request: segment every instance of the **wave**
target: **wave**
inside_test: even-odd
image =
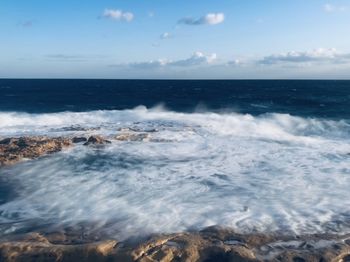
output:
[[[13,112],[0,112],[0,135],[6,135],[20,133],[30,133],[49,132],[61,128],[72,129],[80,127],[89,128],[97,127],[109,131],[121,126],[135,125],[139,122],[150,125],[161,125],[165,122],[177,122],[190,125],[198,125],[220,134],[234,135],[265,136],[268,138],[281,138],[290,136],[324,136],[337,137],[343,139],[349,138],[350,132],[350,120],[338,120],[340,121],[312,118],[306,118],[276,113],[269,113],[254,117],[249,114],[225,113],[221,114],[217,113],[179,113],[164,110],[161,106],[148,109],[144,106],[140,106],[130,110],[105,110],[85,112],[71,112],[51,113],[33,114]]]
[[[5,178],[14,195],[5,202],[0,202],[0,225],[11,224],[0,228],[3,233],[21,230],[34,224],[74,226],[86,223],[122,237],[160,232],[171,232],[214,225],[230,226],[242,232],[263,231],[279,231],[299,233],[336,232],[350,229],[350,201],[347,196],[350,183],[350,125],[347,119],[339,121],[300,117],[283,114],[267,114],[256,117],[240,114],[194,113],[190,114],[171,112],[158,107],[150,109],[141,106],[135,109],[119,111],[66,112],[50,114],[0,113],[0,136],[38,134],[53,135],[102,134],[108,137],[124,131],[123,127],[138,132],[150,132],[155,142],[116,142],[102,148],[90,148],[79,145],[70,150],[57,154],[3,169],[0,177]]]

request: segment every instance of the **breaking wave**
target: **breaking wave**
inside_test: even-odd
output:
[[[92,225],[100,230],[123,237],[162,232],[172,232],[215,225],[228,226],[242,232],[273,232],[278,231],[299,233],[331,232],[348,231],[350,227],[350,201],[349,197],[350,175],[350,124],[348,120],[333,120],[297,117],[285,114],[268,114],[257,116],[239,114],[195,113],[189,114],[172,112],[159,108],[148,109],[141,106],[131,110],[116,111],[68,112],[50,114],[0,113],[0,136],[40,135],[65,136],[100,134],[109,137],[122,132],[148,132],[154,140],[128,142],[115,141],[104,147],[87,147],[80,145],[60,153],[1,169],[1,178],[12,193],[4,200],[0,201],[0,228],[4,234],[40,225],[63,226]]]

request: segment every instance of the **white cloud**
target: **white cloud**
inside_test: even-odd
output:
[[[205,55],[201,52],[195,52],[192,56],[186,59],[174,61],[168,64],[175,66],[193,66],[206,64],[210,64],[214,62],[217,58],[217,55],[214,53],[209,55]]]
[[[338,6],[331,4],[328,3],[323,6],[324,11],[331,13],[332,12],[345,11],[346,9],[346,7],[344,6]]]
[[[243,64],[243,62],[239,59],[234,59],[236,60],[229,61],[227,64],[231,66],[239,66]]]
[[[268,65],[286,63],[312,64],[319,63],[350,63],[350,54],[344,53],[340,53],[334,48],[327,49],[319,48],[320,49],[315,49],[311,51],[306,51],[302,52],[292,51],[286,53],[278,54],[267,56],[258,61],[259,64],[263,64]]]
[[[127,65],[130,67],[140,69],[152,69],[162,67],[168,64],[167,60],[163,59],[160,59],[156,60],[152,60],[147,62],[131,63]]]
[[[227,78],[233,78],[236,76],[239,78],[310,78],[318,77],[323,78],[342,78],[349,77],[350,53],[342,53],[333,48],[326,49],[320,48],[309,51],[293,51],[260,57],[252,56],[240,56],[230,60],[223,59],[219,59],[215,53],[211,54],[200,52],[196,52],[187,58],[171,60],[169,59],[163,59],[111,65],[111,67],[118,68],[119,72],[137,74],[147,77],[168,77],[191,78],[199,77],[204,78],[218,78],[222,77]]]
[[[262,65],[266,67],[271,66],[276,68],[281,67],[279,68],[289,67],[287,68],[296,67],[307,67],[316,68],[324,66],[346,65],[350,65],[350,53],[343,53],[338,51],[334,48],[319,48],[309,51],[291,51],[283,53],[269,55],[261,57],[240,57],[239,59],[229,60],[226,65],[237,67],[249,67],[254,68],[258,65]]]
[[[167,32],[166,32],[162,34],[161,34],[160,38],[164,40],[165,39],[167,39],[172,38],[172,34],[171,34]]]
[[[204,21],[208,24],[213,25],[221,23],[224,21],[225,17],[223,13],[214,13],[210,14],[207,14],[204,19]]]
[[[169,67],[191,67],[207,65],[211,64],[217,59],[217,55],[215,53],[207,55],[206,55],[201,52],[195,52],[193,55],[186,59],[174,60],[175,61],[164,59],[153,60],[145,62],[139,62],[126,64],[112,65],[112,67],[125,67],[125,66],[138,69],[153,69]]]
[[[103,17],[115,20],[121,21],[125,21],[130,22],[132,21],[134,17],[133,13],[129,12],[123,12],[122,10],[112,9],[105,9],[103,14],[102,17]]]
[[[223,22],[225,18],[225,15],[222,13],[210,13],[197,19],[191,18],[192,17],[183,18],[178,21],[178,23],[189,25],[215,25],[219,24]]]

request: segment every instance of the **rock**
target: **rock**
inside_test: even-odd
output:
[[[184,233],[155,237],[145,243],[141,244],[136,248],[132,252],[133,259],[137,261],[240,261],[244,262],[269,261],[281,261],[292,262],[313,261],[317,262],[322,261],[347,261],[349,258],[350,248],[345,241],[349,236],[323,235],[290,236],[278,235],[256,234],[238,234],[230,229],[223,229],[216,227],[211,227],[199,232]],[[298,242],[305,243],[313,243],[316,245],[293,245]]]
[[[39,234],[38,234],[30,239],[23,239],[23,240],[0,243],[0,261],[117,261],[118,255],[115,247],[118,242],[114,240],[109,240],[79,245],[69,245],[53,244],[49,242],[49,240]],[[115,260],[111,260],[111,257],[115,257]]]
[[[155,236],[147,241],[135,245],[130,242],[119,243],[115,240],[107,239],[103,240],[99,237],[87,234],[82,231],[71,230],[45,234],[34,233],[6,242],[0,243],[0,261],[126,261],[153,262],[157,261],[166,262],[179,262],[196,261],[200,262],[221,261],[243,262],[274,261],[299,262],[308,261],[330,261],[345,262],[349,261],[350,247],[344,242],[349,236],[316,235],[298,236],[278,236],[258,234],[245,235],[236,233],[230,229],[221,229],[212,227],[199,232],[181,233]],[[304,242],[318,243],[333,242],[337,244],[309,248],[305,245],[290,245],[299,241]],[[272,250],[263,249],[264,246],[269,246]]]
[[[254,252],[248,248],[243,246],[231,246],[227,245],[215,238],[212,238],[208,235],[200,233],[181,233],[168,236],[160,236],[162,237],[152,239],[146,243],[142,244],[132,252],[133,258],[136,261],[257,261]]]
[[[74,137],[72,140],[73,143],[77,143],[86,142],[88,139],[85,137]]]
[[[13,164],[25,158],[34,159],[46,154],[49,154],[61,151],[63,149],[72,145],[71,141],[68,139],[60,137],[55,138],[43,137],[21,137],[17,138],[6,138],[0,141],[0,166],[11,164]]]
[[[101,136],[90,136],[86,143],[83,144],[86,145],[100,145],[109,144],[112,142],[110,141],[105,139]]]
[[[13,138],[6,138],[0,141],[0,145],[7,145],[11,143],[12,139]]]
[[[151,135],[147,133],[124,133],[116,136],[115,139],[121,141],[138,142],[146,142],[150,141]]]

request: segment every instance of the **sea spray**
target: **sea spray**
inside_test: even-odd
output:
[[[214,225],[229,226],[241,232],[274,232],[279,231],[303,234],[319,232],[343,233],[350,230],[348,190],[350,182],[350,126],[347,120],[333,120],[297,117],[286,114],[265,114],[258,116],[233,113],[220,114],[208,112],[198,113],[179,113],[158,109],[149,109],[141,106],[134,109],[118,111],[67,112],[48,114],[0,113],[0,136],[12,136],[42,134],[56,136],[66,136],[100,134],[110,138],[125,132],[149,132],[152,139],[148,141],[119,141],[111,139],[113,144],[100,147],[88,147],[81,145],[57,154],[1,169],[1,179],[6,179],[6,184],[12,192],[11,197],[0,203],[0,219],[2,234],[30,229],[35,225],[49,225],[54,227],[88,225],[103,232],[123,238],[159,232],[175,232]]]

